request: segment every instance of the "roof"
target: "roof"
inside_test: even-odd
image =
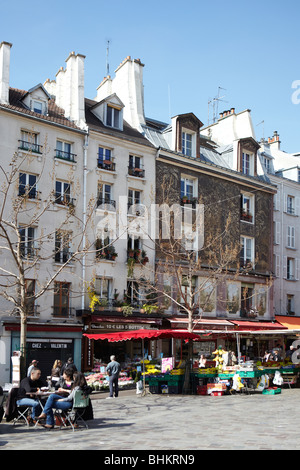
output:
[[[68,127],[75,130],[83,132],[81,128],[71,121],[64,116],[64,110],[56,105],[55,101],[49,98],[48,105],[48,115],[40,114],[30,110],[21,100],[30,92],[14,88],[9,88],[9,104],[0,104],[0,109],[3,108],[13,111],[18,112],[31,117],[37,118],[41,120],[53,123],[59,125]]]
[[[142,133],[132,127],[123,119],[123,130],[121,130],[105,126],[97,116],[92,112],[92,108],[96,106],[99,102],[89,99],[85,99],[85,111],[86,123],[89,128],[96,131],[113,136],[124,139],[133,141],[139,144],[145,145],[149,147],[153,147],[152,143],[144,137]]]

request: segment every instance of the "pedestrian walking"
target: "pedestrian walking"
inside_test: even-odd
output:
[[[107,365],[106,370],[109,376],[109,382],[110,396],[106,398],[109,398],[118,397],[118,381],[119,375],[121,368],[120,364],[116,361],[116,358],[113,354],[110,358],[111,362]]]

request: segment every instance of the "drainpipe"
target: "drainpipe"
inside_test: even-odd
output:
[[[82,241],[83,245],[83,249],[85,250],[86,238],[86,218],[87,220],[86,212],[87,202],[86,198],[87,196],[86,191],[87,183],[86,185],[88,169],[87,168],[87,161],[88,139],[88,134],[86,134],[84,138],[83,151],[83,158],[84,156],[83,163],[83,237]],[[86,254],[84,250],[82,261],[82,290],[81,309],[84,310],[85,304],[85,287],[86,265]]]

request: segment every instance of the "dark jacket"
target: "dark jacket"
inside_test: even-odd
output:
[[[17,404],[16,406],[17,395],[19,391],[19,387],[13,387],[10,391],[7,398],[6,402],[5,411],[5,417],[7,422],[9,422],[13,420],[13,419],[17,417]]]
[[[35,381],[31,380],[31,378],[30,377],[26,377],[21,381],[19,390],[17,396],[17,400],[28,397],[26,394],[32,392],[36,392],[38,387],[39,388],[43,387],[46,385],[43,381],[39,379]]]

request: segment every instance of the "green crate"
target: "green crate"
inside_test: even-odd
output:
[[[281,388],[277,388],[275,389],[266,389],[262,391],[262,394],[269,395],[273,395],[282,393],[281,392]]]

